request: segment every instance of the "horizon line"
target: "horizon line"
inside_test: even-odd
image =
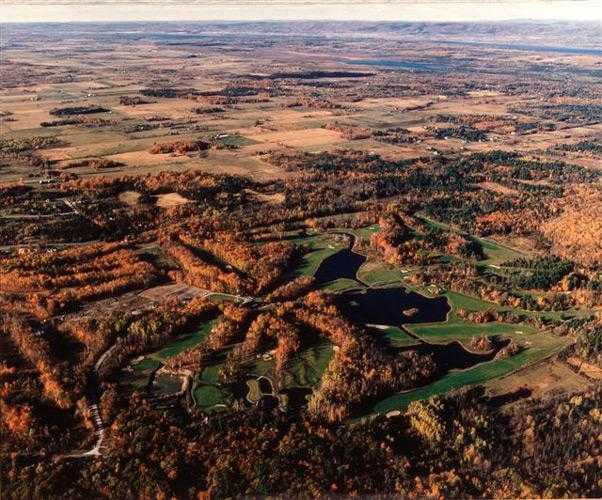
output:
[[[545,22],[565,22],[569,21],[602,22],[602,2],[595,0],[428,0],[421,2],[410,0],[369,0],[365,2],[337,0],[288,0],[260,0],[170,1],[161,3],[155,0],[102,0],[87,2],[72,0],[26,1],[0,2],[0,19],[5,23],[132,22],[192,22],[196,21],[247,22],[303,21],[326,22],[430,22],[434,23],[538,21]]]

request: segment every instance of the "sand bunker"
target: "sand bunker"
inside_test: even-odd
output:
[[[171,207],[181,205],[187,203],[191,201],[178,193],[172,192],[174,193],[170,193],[157,195],[156,200],[156,205],[163,208]]]
[[[138,204],[141,196],[141,194],[135,191],[124,191],[118,195],[118,198],[121,202],[131,206],[134,206]]]

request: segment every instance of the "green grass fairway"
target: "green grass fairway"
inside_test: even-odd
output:
[[[358,278],[370,286],[382,285],[401,282],[405,278],[406,274],[400,269],[394,266],[381,262],[365,262],[360,268],[358,272]]]
[[[221,146],[226,147],[240,147],[258,143],[259,142],[245,137],[238,134],[230,134],[225,137],[220,137],[222,138],[217,139],[217,143]]]
[[[303,349],[295,354],[279,376],[276,376],[274,358],[268,360],[260,359],[254,362],[250,372],[256,376],[266,376],[271,379],[278,380],[281,388],[303,387],[312,388],[320,382],[322,375],[329,363],[333,353],[333,348],[331,344],[323,340],[321,340],[314,345]]]
[[[203,368],[200,378],[201,381],[208,384],[219,384],[219,371],[222,366],[223,362],[219,362],[214,364],[209,365]]]
[[[497,265],[502,262],[528,256],[526,253],[514,249],[486,238],[472,237],[482,245],[486,257],[487,258],[479,262],[486,265]],[[423,215],[421,218],[427,225],[448,231],[464,234],[461,230],[442,222],[434,220]]]
[[[534,335],[543,337],[543,334],[538,334],[530,325],[498,323],[496,322],[479,324],[453,320],[443,323],[422,324],[406,325],[406,328],[416,335],[422,338],[426,341],[436,343],[446,343],[456,340],[464,343],[473,337],[483,335],[489,336],[498,335],[504,335],[514,338],[518,341]],[[519,331],[524,333],[515,333]]]
[[[388,338],[390,342],[393,347],[405,347],[414,345],[418,344],[418,341],[410,336],[404,331],[397,327],[389,327],[385,330],[383,330],[383,334]]]
[[[304,349],[295,355],[280,375],[276,378],[274,359],[257,359],[249,368],[249,374],[256,377],[265,376],[272,380],[278,380],[278,385],[281,389],[296,387],[306,387],[311,388],[319,383],[324,372],[330,361],[333,351],[332,345],[325,341],[320,341],[314,346]],[[202,370],[197,379],[197,385],[193,392],[193,398],[197,406],[206,410],[217,404],[230,405],[232,396],[227,389],[221,387],[219,379],[219,371],[225,361],[227,355],[227,351],[219,354],[216,359]],[[253,391],[256,384],[253,380],[249,388]]]
[[[316,250],[304,255],[300,264],[295,270],[295,274],[297,277],[304,276],[313,276],[319,267],[322,261],[339,251],[341,248],[329,248],[327,247]]]
[[[346,278],[342,278],[327,283],[322,287],[326,290],[333,292],[339,292],[356,288],[359,288],[360,286],[357,281]]]
[[[377,223],[373,225],[369,226],[358,229],[350,229],[342,228],[340,229],[353,234],[357,237],[369,241],[372,235],[379,231],[379,227]]]
[[[161,349],[148,355],[133,367],[137,370],[143,370],[158,366],[167,359],[195,346],[204,340],[213,326],[214,321],[210,321],[202,324],[196,332],[178,338]]]
[[[226,404],[228,401],[228,397],[217,387],[210,385],[204,385],[204,384],[196,387],[192,394],[194,401],[197,406],[206,410],[210,409],[216,405],[221,404]]]
[[[481,364],[467,370],[450,372],[442,378],[427,386],[404,393],[391,396],[377,403],[370,409],[370,413],[385,413],[392,410],[405,408],[411,401],[425,399],[467,386],[478,384],[507,375],[514,371],[539,361],[559,351],[567,342],[562,339],[556,339],[557,342],[535,348],[529,348],[525,349],[509,359],[495,360]]]
[[[470,385],[478,384],[507,375],[519,369],[536,363],[558,352],[564,347],[569,344],[570,340],[542,333],[527,325],[521,324],[488,323],[480,324],[469,323],[455,320],[442,323],[407,325],[408,330],[427,341],[434,343],[446,343],[457,340],[467,345],[472,337],[480,335],[492,336],[497,335],[514,340],[521,349],[517,354],[510,358],[489,361],[463,371],[451,371],[440,379],[427,386],[404,393],[391,396],[374,405],[369,413],[381,413],[407,406],[411,401],[425,399]]]
[[[215,303],[226,302],[233,302],[237,299],[234,295],[223,293],[212,293],[207,296],[208,300]]]
[[[148,356],[161,361],[163,361],[197,345],[204,340],[213,327],[214,321],[210,321],[205,323],[195,332],[193,334],[182,337],[168,345],[159,351]]]
[[[321,378],[329,363],[334,351],[332,345],[325,341],[321,340],[317,344],[298,353],[291,360],[288,367],[286,367],[281,378],[283,387],[305,387],[312,388],[320,382]]]
[[[452,307],[452,314],[454,309],[464,309],[468,311],[481,311],[493,308],[500,308],[497,305],[483,300],[456,292],[448,291],[445,294]]]
[[[487,258],[480,262],[487,265],[498,265],[503,262],[516,259],[527,256],[528,255],[506,246],[487,239],[475,237],[475,238],[481,245],[486,257]]]
[[[323,261],[345,247],[344,243],[337,241],[328,234],[318,234],[294,239],[289,241],[298,244],[302,244],[310,248],[310,251],[304,255],[299,263],[293,270],[291,274],[291,279],[302,276],[313,276]]]
[[[204,340],[212,328],[214,321],[209,321],[202,324],[194,333],[184,336],[178,338],[161,349],[146,356],[132,367],[140,379],[137,385],[144,386],[148,383],[148,379],[154,370],[160,367],[167,359],[195,346]]]
[[[136,372],[142,372],[150,370],[151,371],[160,367],[161,366],[161,362],[149,356],[144,358],[144,359],[134,365],[133,368]]]

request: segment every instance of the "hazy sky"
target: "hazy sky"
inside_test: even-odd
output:
[[[407,0],[384,2],[354,2],[334,0],[314,1],[297,0],[287,1],[283,0],[217,1],[190,1],[186,2],[153,0],[141,2],[115,1],[108,0],[104,3],[82,2],[75,0],[44,0],[20,1],[0,0],[0,22],[63,21],[194,20],[281,20],[301,19],[322,20],[378,20],[401,21],[477,21],[527,19],[548,20],[573,20],[602,21],[602,0],[566,0],[454,1],[432,0],[413,2]]]

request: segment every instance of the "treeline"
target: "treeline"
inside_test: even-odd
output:
[[[106,325],[115,342],[114,347],[109,350],[99,370],[99,377],[107,378],[125,366],[126,363],[136,356],[161,347],[176,335],[189,332],[191,328],[214,316],[217,311],[216,305],[204,299],[194,299],[184,305],[168,303],[139,315],[126,314],[116,321]],[[95,332],[90,332],[88,336],[93,336]]]
[[[8,334],[23,357],[33,365],[38,373],[38,380],[42,386],[45,397],[59,408],[64,410],[70,408],[74,403],[72,398],[73,394],[65,387],[63,381],[64,377],[51,353],[51,348],[48,340],[43,337],[42,332],[34,331],[26,320],[16,315],[5,314],[0,325],[3,334]]]
[[[192,112],[196,114],[210,114],[223,113],[226,111],[223,107],[213,106],[205,106],[203,107],[196,107],[191,109],[191,113]]]
[[[22,460],[28,464],[40,459],[45,460],[54,455],[82,445],[90,433],[85,427],[81,411],[83,407],[77,375],[73,377],[70,369],[54,355],[54,347],[56,343],[55,332],[39,330],[42,326],[20,316],[3,313],[0,322],[0,457],[0,484],[8,484],[3,474],[9,463],[15,464]]]
[[[140,94],[147,97],[174,98],[186,98],[197,94],[196,90],[189,88],[146,88],[139,91]]]
[[[545,399],[526,400],[501,410],[481,387],[444,397],[413,403],[395,416],[381,416],[350,426],[331,425],[308,420],[301,416],[253,409],[202,423],[202,415],[175,416],[155,409],[138,396],[128,399],[116,398],[112,403],[115,416],[103,455],[94,460],[48,461],[4,460],[0,466],[0,479],[10,482],[9,499],[41,495],[46,497],[61,494],[78,496],[85,492],[103,491],[117,497],[124,487],[136,495],[195,498],[202,494],[223,497],[246,495],[318,496],[387,494],[397,496],[514,498],[599,496],[599,486],[596,482],[600,445],[597,437],[600,420],[600,392],[594,391]],[[39,474],[48,479],[40,483]]]
[[[91,118],[86,116],[76,115],[75,118],[69,118],[57,120],[47,121],[40,122],[40,126],[45,128],[72,125],[80,125],[85,127],[90,128],[105,126],[110,126],[118,124],[116,120],[110,120],[102,118]]]
[[[405,144],[412,144],[420,142],[425,139],[421,136],[412,132],[407,129],[399,127],[386,128],[388,129],[373,131],[372,136],[378,141],[396,145]]]
[[[595,154],[602,154],[602,143],[596,140],[585,140],[574,144],[562,144],[557,146],[556,149],[563,151],[576,152],[589,152]]]
[[[480,130],[475,129],[469,126],[463,125],[456,127],[451,127],[435,128],[431,129],[433,136],[437,139],[455,138],[470,142],[479,142],[486,141],[488,137],[487,134]]]
[[[249,290],[250,286],[248,282],[238,274],[232,271],[228,271],[218,266],[204,260],[194,253],[187,245],[183,244],[177,236],[162,240],[162,246],[168,255],[174,259],[179,265],[182,270],[172,271],[168,275],[177,282],[185,282],[191,285],[216,292],[242,293]]]
[[[123,163],[105,158],[91,158],[93,159],[88,159],[74,162],[67,165],[63,168],[81,168],[86,167],[91,168],[95,170],[100,170],[114,168],[118,168],[126,165]]]
[[[71,107],[55,108],[49,111],[49,114],[56,116],[60,116],[81,115],[85,114],[106,113],[110,111],[109,109],[98,106],[91,105],[87,106],[79,106]]]
[[[163,154],[172,153],[183,154],[191,152],[197,152],[209,150],[211,146],[209,142],[202,140],[192,140],[190,141],[177,141],[166,143],[156,143],[148,150],[152,154]]]
[[[0,138],[0,154],[5,155],[14,155],[33,151],[41,149],[45,149],[57,147],[64,145],[64,142],[55,137],[36,136],[25,138],[16,138],[12,139],[6,138]]]
[[[602,121],[602,105],[598,104],[555,104],[548,103],[544,104],[523,105],[522,107],[510,108],[511,112],[534,115],[544,119],[559,121],[575,124],[597,123]]]
[[[272,287],[276,286],[285,273],[299,256],[298,249],[292,244],[284,242],[272,242],[260,246],[236,240],[232,235],[225,233],[213,238],[202,239],[194,237],[187,233],[166,236],[161,242],[168,254],[180,264],[182,270],[171,272],[171,277],[177,281],[185,281],[192,285],[218,292],[264,294]]]
[[[149,100],[144,99],[139,96],[120,96],[120,98],[119,102],[121,105],[132,106],[147,104],[150,104],[154,102]]]
[[[513,281],[516,286],[526,289],[540,289],[547,290],[557,283],[574,269],[574,263],[568,260],[562,259],[558,257],[544,257],[535,259],[518,259],[501,264],[505,267],[520,268],[528,270],[519,272],[513,275]]]
[[[157,281],[160,277],[156,269],[149,263],[144,261],[125,244],[111,244],[101,243],[74,247],[67,250],[52,252],[31,251],[18,256],[1,259],[0,284],[2,288],[0,298],[17,310],[26,310],[41,318],[52,316],[72,310],[83,303],[109,297],[132,290],[146,287]]]
[[[334,121],[335,122],[330,122],[323,126],[325,129],[339,132],[344,139],[351,140],[358,140],[370,138],[372,135],[371,129],[355,126],[347,125]]]

